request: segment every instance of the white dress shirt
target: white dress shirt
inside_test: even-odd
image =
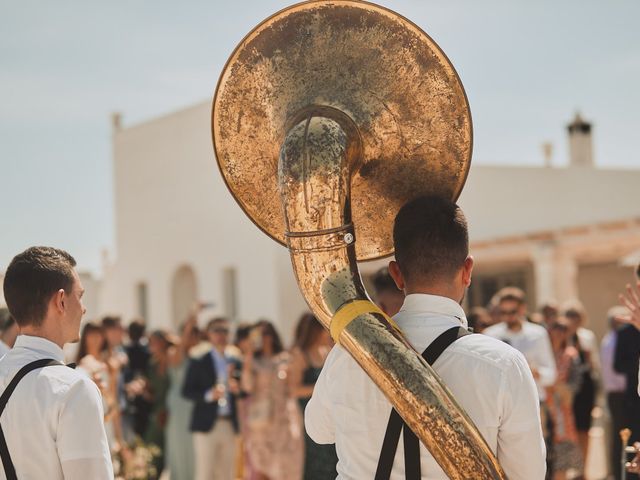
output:
[[[6,344],[1,340],[0,341],[0,358],[2,358],[5,354],[9,352],[10,349],[8,345]]]
[[[492,326],[484,330],[483,334],[496,338],[510,345],[522,353],[530,366],[530,367],[536,369],[539,375],[536,380],[539,396],[542,401],[546,400],[546,387],[550,387],[555,383],[557,375],[557,368],[549,337],[547,330],[543,327],[525,320],[522,323],[522,328],[516,332],[509,329],[505,323],[500,323]]]
[[[88,376],[65,366],[48,366],[28,373],[20,382],[14,391],[0,419],[17,477],[21,480],[63,479],[72,480],[112,480],[114,475],[103,421],[104,417],[101,396],[97,387]],[[62,361],[64,357],[62,349],[45,338],[19,335],[13,349],[0,360],[0,395],[4,390],[21,367],[35,360],[47,358]],[[0,480],[5,478],[4,469],[0,468]]]
[[[504,343],[483,335],[463,336],[446,349],[434,364],[435,370],[461,406],[466,410],[498,459],[510,480],[543,480],[545,473],[545,449],[540,422],[538,394],[529,368],[522,354]],[[305,411],[305,426],[311,438],[321,444],[335,443],[338,457],[338,480],[360,480],[374,477],[391,409],[391,405],[375,384],[345,350],[336,345],[329,355],[314,389],[312,397]],[[461,306],[449,298],[422,294],[407,295],[401,311],[393,318],[414,348],[421,352],[442,333],[452,327],[468,325]],[[431,480],[448,478],[422,443],[420,449],[422,478]],[[391,480],[404,480],[404,464],[403,441],[401,437],[397,450]]]

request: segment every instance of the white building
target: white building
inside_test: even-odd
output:
[[[210,128],[210,104],[204,103],[130,128],[119,129],[116,120],[113,141],[116,236],[116,261],[107,267],[100,298],[101,311],[121,314],[126,319],[136,316],[145,317],[151,327],[175,327],[183,321],[188,310],[196,300],[215,303],[215,307],[206,313],[210,315],[224,315],[241,320],[272,319],[288,338],[296,318],[306,309],[291,270],[288,251],[258,230],[244,214],[230,195],[218,171],[213,152]]]
[[[221,314],[240,320],[273,319],[288,338],[298,315],[306,308],[292,273],[287,250],[259,231],[238,207],[223,182],[214,159],[210,128],[211,103],[207,102],[125,129],[115,116],[113,141],[116,248],[115,260],[107,266],[98,301],[100,313],[119,313],[126,319],[139,315],[147,319],[151,327],[177,327],[195,299],[216,304],[209,314]],[[578,118],[570,127],[571,165],[566,168],[473,166],[460,201],[468,216],[477,268],[470,304],[484,304],[497,288],[512,282],[527,289],[531,306],[552,298],[562,301],[581,297],[594,320],[593,327],[602,334],[604,311],[617,300],[615,295],[632,277],[632,268],[619,266],[620,259],[640,249],[640,170],[604,170],[593,167],[590,126]],[[386,262],[378,261],[361,266],[367,275]]]

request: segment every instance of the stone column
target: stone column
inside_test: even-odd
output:
[[[556,253],[555,270],[555,286],[556,298],[561,302],[578,299],[578,264],[574,256],[566,249],[558,248]]]
[[[556,284],[556,245],[555,241],[550,240],[543,242],[537,243],[533,246],[532,253],[533,268],[534,274],[535,296],[539,304],[550,300],[557,299]],[[531,308],[536,308],[538,305],[531,305]]]

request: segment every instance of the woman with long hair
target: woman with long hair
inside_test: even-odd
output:
[[[576,300],[565,305],[564,314],[569,326],[569,343],[577,349],[579,356],[582,379],[580,387],[575,393],[573,404],[573,411],[575,419],[579,442],[583,457],[586,458],[588,450],[589,438],[588,433],[591,426],[592,412],[595,405],[597,380],[600,368],[598,343],[595,334],[584,326],[587,318],[586,311],[581,303]]]
[[[579,474],[583,469],[583,456],[579,447],[579,438],[573,411],[573,403],[575,394],[581,383],[580,359],[578,350],[570,344],[570,324],[564,317],[560,317],[548,327],[550,341],[555,358],[558,372],[555,384],[549,388],[546,402],[554,425],[552,453],[553,457],[553,480],[565,480],[570,469]]]
[[[166,433],[166,453],[167,463],[171,480],[192,480],[195,474],[194,469],[194,456],[192,439],[189,428],[193,403],[182,396],[181,391],[189,360],[189,352],[199,341],[200,334],[197,325],[197,314],[202,307],[198,305],[191,313],[181,329],[181,336],[179,344],[169,348],[168,369],[170,385],[167,397],[168,419]]]
[[[103,399],[105,428],[111,449],[114,453],[122,449],[127,449],[123,439],[120,410],[117,400],[117,388],[118,372],[106,359],[107,343],[102,326],[95,322],[87,322],[83,327],[76,360],[77,367],[88,374],[99,387]]]
[[[246,431],[246,446],[255,480],[274,480],[287,479],[296,480],[302,478],[302,419],[297,403],[290,393],[288,380],[289,368],[289,357],[275,328],[271,322],[261,319],[253,329],[253,337],[258,345],[255,353],[250,349],[245,356],[241,378],[242,390],[249,394]]]
[[[151,356],[149,372],[143,395],[151,405],[149,423],[143,437],[144,442],[149,445],[155,445],[159,450],[159,454],[154,457],[153,462],[155,469],[155,478],[159,477],[164,467],[165,431],[168,416],[167,403],[167,396],[169,389],[169,351],[174,343],[166,332],[162,330],[156,330],[149,336],[149,349]]]
[[[303,412],[312,395],[314,386],[319,376],[327,356],[333,345],[333,342],[329,334],[322,326],[314,315],[310,313],[304,313],[297,323],[294,345],[291,353],[290,384],[292,395],[298,399],[300,407]],[[334,445],[321,445],[314,442],[305,432],[304,480],[332,480],[336,478],[337,453]]]

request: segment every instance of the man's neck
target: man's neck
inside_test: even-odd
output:
[[[224,355],[226,349],[226,345],[221,345],[223,346],[218,345],[214,345],[213,348],[218,354],[223,355]]]
[[[522,325],[523,321],[519,319],[519,321],[512,323],[507,324],[507,327],[509,331],[516,333],[521,331],[523,327]]]
[[[62,332],[58,329],[49,328],[46,322],[40,326],[36,327],[31,325],[25,326],[21,328],[21,334],[31,336],[43,338],[52,342],[59,346],[61,348],[63,348],[65,343],[67,343]]]

